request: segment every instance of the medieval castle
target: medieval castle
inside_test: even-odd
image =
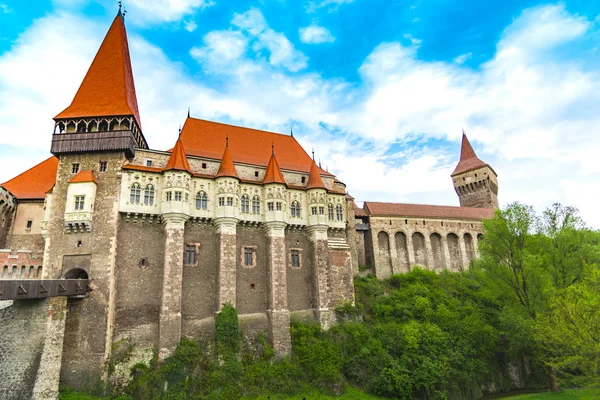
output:
[[[290,352],[290,318],[315,319],[326,328],[335,322],[335,307],[354,300],[353,277],[366,268],[383,278],[418,265],[431,269],[462,269],[476,256],[484,218],[490,217],[498,206],[496,172],[477,157],[464,134],[460,160],[451,176],[461,207],[369,202],[359,209],[341,181],[317,165],[292,135],[284,135],[188,117],[171,151],[151,150],[145,140],[139,115],[124,20],[119,11],[71,104],[54,118],[50,158],[0,186],[0,279],[39,281],[78,278],[90,279],[90,293],[83,299],[57,297],[41,300],[16,300],[0,309],[0,398],[52,398],[60,383],[78,387],[90,376],[100,376],[115,342],[128,338],[140,348],[148,347],[163,357],[172,352],[182,336],[209,339],[214,335],[214,316],[225,302],[236,306],[245,335],[250,338],[262,331],[269,337],[278,356]]]

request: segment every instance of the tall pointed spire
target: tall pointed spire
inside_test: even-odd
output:
[[[120,6],[119,11],[105,37],[71,104],[54,118],[56,119],[111,116],[123,116],[134,115],[137,125],[141,127],[132,69],[126,31]]]
[[[317,188],[326,189],[321,178],[320,174],[320,170],[314,160],[313,160],[309,174],[309,177],[308,182],[306,188],[308,189],[312,189]]]
[[[186,171],[192,173],[191,169],[189,165],[181,138],[178,138],[175,146],[172,151],[168,162],[163,171],[174,170]]]
[[[227,136],[226,141],[226,146],[224,151],[219,169],[216,176],[219,177],[230,177],[239,178],[235,169],[232,157],[228,144],[229,141]]]
[[[274,145],[272,145],[272,154],[269,161],[263,182],[264,184],[275,183],[282,184],[286,184],[282,174],[274,152]]]
[[[487,166],[487,164],[480,160],[476,155],[463,129],[460,160],[451,176],[466,172],[478,168]]]

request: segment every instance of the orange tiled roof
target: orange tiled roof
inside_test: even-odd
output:
[[[460,160],[451,176],[470,171],[479,168],[487,166],[487,164],[480,160],[476,155],[466,135],[463,130]]]
[[[321,178],[320,173],[322,171],[316,164],[313,159],[312,164],[310,169],[308,182],[306,188],[308,189],[317,188],[321,188],[325,189],[327,187],[325,187]]]
[[[238,176],[233,163],[233,159],[230,151],[228,145],[227,145],[223,154],[219,168],[216,177],[233,177],[238,178]]]
[[[6,182],[0,185],[10,192],[20,200],[29,199],[45,199],[46,194],[55,185],[58,163],[58,158],[53,156]]]
[[[277,160],[275,156],[274,152],[272,152],[267,168],[263,182],[264,184],[273,183],[286,184],[282,174]]]
[[[57,115],[55,119],[82,117],[90,117],[128,115],[133,115],[141,128],[141,126],[128,45],[126,30],[122,17],[117,14],[77,92],[70,106]]]
[[[180,170],[185,171],[192,172],[188,162],[182,142],[180,138],[179,138],[176,143],[175,147],[173,148],[168,162],[164,170]]]
[[[414,217],[452,219],[472,219],[479,220],[487,218],[491,218],[494,214],[494,209],[446,206],[411,204],[399,203],[365,202],[364,207],[368,214],[374,216],[389,216]]]
[[[71,179],[70,178],[69,183],[81,183],[92,182],[96,183],[95,177],[94,176],[93,171],[89,170],[82,170],[76,175]]]
[[[311,166],[312,160],[295,138],[291,136],[204,120],[188,117],[183,127],[181,135],[187,154],[197,156],[215,159],[220,159],[222,154],[222,144],[228,136],[234,162],[267,167],[271,154],[271,144],[277,148],[279,167],[283,169],[309,173]],[[324,175],[332,176],[332,174],[322,171]]]

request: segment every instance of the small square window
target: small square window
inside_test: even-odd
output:
[[[304,184],[306,180],[307,179],[303,176],[302,178],[301,176],[301,182]]]
[[[79,165],[80,167],[79,163],[73,163],[72,166],[72,173],[78,173],[79,171]]]
[[[146,166],[148,167],[152,167],[152,160],[146,160]]]
[[[33,220],[32,222],[32,220],[28,220],[26,225],[27,229],[31,229],[32,227]]]
[[[207,164],[206,163],[202,163],[202,169],[206,169],[207,168]]]
[[[85,196],[81,195],[82,196],[75,196],[75,207],[74,207],[76,211],[85,209],[84,208],[85,200]]]
[[[255,177],[258,177],[259,176],[259,172],[257,171],[255,171]]]
[[[99,165],[99,168],[100,172],[106,172],[107,170],[107,162],[105,161],[101,161]]]
[[[82,247],[83,244],[81,240],[78,240],[76,246],[77,247]]]
[[[317,207],[313,207],[315,206],[311,207],[311,215],[317,215]]]
[[[176,191],[175,194],[175,201],[181,201],[182,199],[182,192]]]

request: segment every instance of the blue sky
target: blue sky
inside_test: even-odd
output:
[[[291,127],[308,152],[312,147],[325,166],[338,175],[356,199],[454,205],[458,203],[449,175],[458,159],[461,130],[465,129],[479,156],[499,173],[501,205],[518,200],[542,209],[555,201],[577,206],[588,224],[600,228],[600,213],[595,211],[600,193],[600,167],[596,161],[600,143],[600,2],[591,0],[556,2],[533,1],[425,0],[396,1],[350,0],[272,0],[250,1],[194,0],[124,1],[134,71],[144,133],[153,149],[171,148],[189,105],[193,116],[286,133]],[[27,2],[0,0],[0,155],[3,159],[0,181],[6,180],[48,156],[53,116],[69,104],[117,10],[116,1],[55,0]]]

